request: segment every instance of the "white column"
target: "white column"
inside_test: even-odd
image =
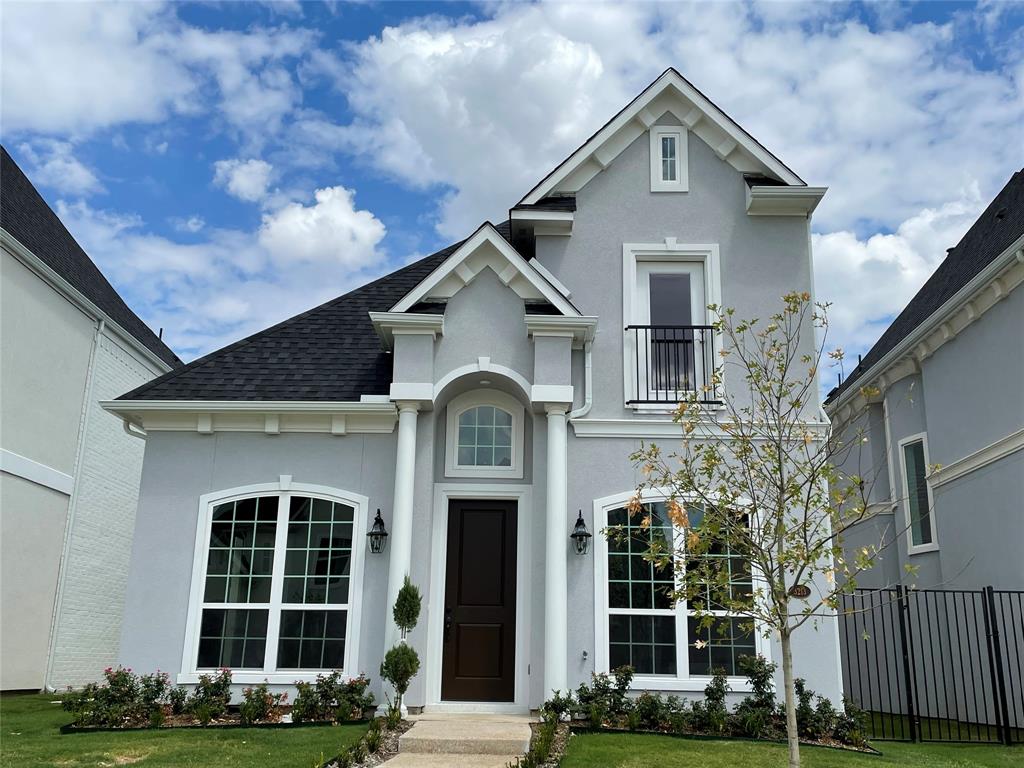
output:
[[[546,513],[544,685],[544,699],[549,698],[554,690],[567,692],[567,548],[568,536],[566,519],[567,497],[567,460],[566,407],[562,405],[547,406],[547,490]]]
[[[414,401],[399,401],[398,406],[398,429],[392,523],[389,544],[390,548],[386,613],[386,647],[390,648],[400,640],[400,633],[393,620],[392,609],[405,577],[410,574],[411,560],[413,504],[414,494],[416,438],[419,404]]]

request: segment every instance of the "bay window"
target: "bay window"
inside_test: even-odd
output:
[[[202,672],[225,667],[233,670],[237,682],[263,681],[292,682],[324,670],[353,670],[356,649],[359,584],[361,576],[363,524],[367,506],[365,498],[315,486],[293,486],[288,482],[275,486],[254,486],[247,492],[205,496],[200,509],[192,596],[180,682],[188,682]]]

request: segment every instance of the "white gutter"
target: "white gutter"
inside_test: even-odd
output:
[[[584,390],[584,401],[581,407],[572,411],[567,414],[567,420],[571,420],[584,417],[591,410],[593,398],[592,371],[592,341],[589,340],[584,343],[585,363]]]

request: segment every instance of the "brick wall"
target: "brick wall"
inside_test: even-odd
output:
[[[67,535],[67,550],[62,566],[48,685],[58,688],[84,684],[100,677],[104,668],[117,663],[125,587],[131,551],[145,441],[125,433],[120,419],[99,407],[99,401],[113,399],[155,376],[159,372],[124,348],[116,339],[104,335],[95,354],[91,395],[86,407],[84,437],[79,449],[72,517]]]

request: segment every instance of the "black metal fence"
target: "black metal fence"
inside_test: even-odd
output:
[[[628,348],[632,347],[634,388],[635,396],[627,401],[631,404],[653,404],[660,403],[677,404],[690,393],[695,392],[702,403],[719,403],[712,377],[716,363],[714,346],[715,334],[712,326],[682,325],[630,325],[625,328]]]
[[[1024,743],[1024,592],[985,588],[981,590],[915,590],[898,587],[880,590],[859,589],[853,594],[843,596],[840,612],[840,633],[844,686],[847,696],[869,713],[872,738],[911,741],[942,741]]]

